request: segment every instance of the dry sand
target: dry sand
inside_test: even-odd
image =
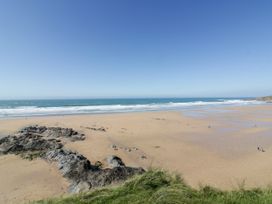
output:
[[[180,112],[158,112],[117,114],[43,117],[0,120],[0,135],[10,134],[27,125],[39,125],[71,127],[86,134],[86,141],[71,142],[66,144],[67,148],[74,149],[89,158],[91,162],[100,161],[105,162],[106,156],[114,154],[120,156],[126,164],[131,166],[158,167],[182,174],[186,181],[194,187],[207,184],[224,189],[233,189],[243,184],[247,187],[264,187],[272,184],[272,105],[261,105],[255,106],[237,107],[192,110]],[[7,203],[19,203],[23,201],[59,195],[65,192],[68,183],[59,174],[55,167],[41,160],[29,161],[23,160],[15,156],[0,156],[0,202]],[[105,127],[106,131],[94,131],[89,128]],[[265,152],[257,151],[258,146],[264,148]],[[112,148],[113,143],[118,149]]]
[[[26,202],[30,200],[35,200],[48,197],[48,195],[55,196],[60,195],[65,193],[69,183],[65,181],[56,169],[56,168],[42,160],[38,159],[34,161],[23,160],[16,156],[12,155],[0,156],[0,203],[6,204],[7,203],[22,203]]]

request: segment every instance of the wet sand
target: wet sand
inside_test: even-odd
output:
[[[246,187],[264,187],[272,184],[272,105],[214,108],[210,110],[203,109],[182,111],[114,114],[42,117],[0,120],[0,135],[10,134],[27,125],[40,125],[70,127],[86,134],[86,141],[70,142],[66,144],[67,148],[74,149],[87,157],[91,162],[100,161],[105,162],[106,157],[113,154],[121,157],[128,166],[141,166],[145,168],[158,167],[182,174],[186,181],[194,187],[207,184],[224,189],[233,189],[244,183]],[[41,160],[37,160],[30,162],[15,156],[0,156],[0,194],[4,195],[6,203],[15,201],[36,199],[58,195],[63,193],[67,187],[67,183],[58,173],[55,167]],[[9,172],[10,177],[16,176],[12,179],[5,178],[8,169],[17,169]],[[104,127],[106,131],[97,131],[90,129]],[[29,183],[29,174],[36,185]],[[258,146],[263,148],[265,152],[257,151]],[[27,182],[27,188],[19,188]],[[21,166],[24,162],[25,168],[15,168]],[[39,171],[38,177],[33,171]],[[42,179],[43,175],[51,178]],[[51,173],[46,174],[49,168]],[[49,187],[54,183],[54,188]]]

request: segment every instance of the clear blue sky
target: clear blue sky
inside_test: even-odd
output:
[[[133,97],[163,97],[244,96],[258,96],[272,94],[272,1],[268,0],[163,0],[95,0],[0,0],[0,99],[62,98]]]

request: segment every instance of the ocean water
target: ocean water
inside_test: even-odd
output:
[[[250,98],[154,98],[150,99],[146,98],[140,98],[136,99],[79,99],[57,100],[6,100],[0,101],[0,118],[13,117],[43,116],[52,115],[86,114],[112,113],[131,112],[155,111],[172,110],[180,110],[196,108],[200,108],[220,106],[250,105],[265,103],[259,101],[248,99]]]

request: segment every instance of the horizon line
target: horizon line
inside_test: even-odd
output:
[[[0,101],[22,101],[41,100],[101,100],[120,99],[197,99],[204,98],[208,99],[217,98],[227,98],[231,99],[238,98],[257,98],[261,96],[220,96],[222,97],[216,96],[212,96],[204,97],[198,96],[190,97],[172,96],[174,97],[168,96],[164,96],[166,97],[160,96],[155,96],[153,97],[81,97],[72,97],[54,98],[50,98],[52,97],[46,98],[25,98],[11,99],[5,98],[7,99],[1,99],[0,97]]]

